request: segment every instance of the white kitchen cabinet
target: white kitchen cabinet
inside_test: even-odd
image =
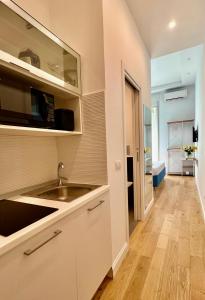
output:
[[[22,9],[11,0],[0,0],[0,70],[1,76],[10,77],[12,80],[27,86],[35,88],[53,95],[55,99],[55,108],[70,109],[74,111],[74,120],[75,122],[74,131],[64,131],[48,129],[34,128],[29,128],[17,126],[10,126],[6,124],[0,124],[0,134],[39,136],[57,136],[77,135],[82,134],[81,97],[82,92],[81,87],[81,60],[80,55]],[[17,89],[14,94],[17,95]]]
[[[2,61],[14,67],[17,71],[26,73],[30,76],[32,75],[37,77],[41,80],[46,80],[58,86],[66,89],[71,92],[81,94],[80,61],[80,55],[77,53],[28,14],[11,0],[1,0],[0,5],[0,62]]]
[[[0,257],[0,299],[5,300],[69,300],[76,300],[77,296],[75,248],[75,242],[76,234],[75,229],[77,220],[74,216],[65,218],[61,221],[53,225],[4,255]],[[29,249],[33,249],[55,235],[54,233],[57,229],[63,231],[31,254],[27,256],[23,253]]]
[[[109,197],[108,193],[105,194],[91,202],[85,207],[81,210],[79,218],[80,222],[79,225],[79,229],[77,249],[77,268],[78,290],[78,300],[90,300],[94,294],[108,272],[111,267],[111,243],[110,220]]]
[[[0,299],[5,300],[90,300],[96,291],[111,267],[111,243],[110,220],[109,195],[107,191],[105,193],[90,202],[77,210],[69,216],[65,217],[58,222],[37,234],[36,235],[0,257]],[[33,253],[28,252],[34,249]]]

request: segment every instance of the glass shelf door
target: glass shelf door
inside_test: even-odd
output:
[[[38,76],[64,87],[69,90],[81,94],[80,69],[80,56],[73,50],[65,44],[49,31],[11,1],[2,0],[7,4],[0,2],[0,58],[7,61],[7,62],[15,64],[28,70]]]

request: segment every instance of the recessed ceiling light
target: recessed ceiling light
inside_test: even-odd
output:
[[[176,21],[175,20],[171,20],[168,25],[169,29],[172,30],[176,27]]]

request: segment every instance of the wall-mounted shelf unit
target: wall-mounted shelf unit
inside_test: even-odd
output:
[[[30,73],[40,79],[48,81],[73,93],[81,94],[81,85],[80,70],[81,66],[80,61],[80,55],[72,49],[28,14],[12,1],[8,0],[1,0],[0,5],[0,59],[6,63],[14,66],[24,72]]]
[[[40,78],[34,74],[28,71],[13,64],[7,63],[0,59],[0,76],[4,75],[5,76],[13,77],[14,80],[17,80],[25,84],[29,84],[31,86],[48,93],[55,95],[57,98],[69,100],[70,99],[77,98],[80,96],[76,93],[72,92],[72,93],[67,90],[63,87],[61,87],[56,84],[45,79]]]
[[[38,128],[24,127],[16,126],[0,125],[0,136],[3,135],[23,136],[53,136],[57,137],[64,136],[77,135],[81,135],[82,133],[83,132],[73,131],[66,131],[58,130],[44,129]]]
[[[47,129],[13,126],[0,124],[0,135],[51,136],[61,136],[78,135],[82,134],[81,101],[80,97],[81,93],[80,62],[80,55],[73,50],[28,14],[12,1],[8,0],[1,0],[0,5],[0,79],[8,78],[18,83],[23,87],[26,85],[27,89],[31,87],[49,94],[53,95],[55,100],[55,108],[70,109],[74,111],[74,119],[75,127],[74,131],[67,131]],[[9,98],[16,100],[15,89],[10,94]],[[24,101],[22,95],[21,102]]]
[[[55,100],[55,108],[69,109],[74,111],[74,131],[67,131],[48,129],[44,128],[44,129],[39,128],[27,127],[16,126],[10,125],[0,124],[0,135],[16,135],[23,136],[21,135],[32,136],[62,136],[77,135],[82,134],[81,101],[80,97],[69,93],[63,89],[58,88],[49,83],[42,82],[30,77],[25,75],[6,68],[0,66],[0,79],[1,77],[0,86],[1,98],[8,98],[15,99],[12,101],[18,101],[24,104],[27,94],[31,87],[44,91],[53,95]],[[8,92],[7,88],[5,89],[7,82],[15,82],[15,85],[10,87]]]

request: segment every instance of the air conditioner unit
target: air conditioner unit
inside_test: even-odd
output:
[[[165,102],[166,101],[170,101],[175,100],[182,99],[186,97],[187,97],[187,89],[179,89],[177,90],[167,90],[164,95]]]

